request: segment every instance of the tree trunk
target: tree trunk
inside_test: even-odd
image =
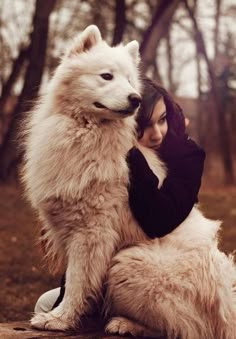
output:
[[[216,8],[215,21],[214,39],[214,57],[217,62],[218,55],[219,39],[219,22],[220,16],[221,0],[216,0],[215,3]]]
[[[197,76],[197,90],[198,94],[197,105],[197,133],[199,142],[202,147],[206,146],[205,145],[205,140],[206,130],[205,125],[206,127],[205,121],[206,123],[206,117],[203,116],[202,97],[201,83],[202,81],[201,71],[200,64],[200,55],[198,54],[197,47],[196,48],[196,56]],[[209,111],[208,114],[210,114]]]
[[[156,50],[159,43],[161,39],[167,34],[169,25],[174,14],[181,0],[160,0],[157,6],[153,16],[151,24],[148,28],[144,34],[144,37],[140,47],[140,52],[142,57],[143,65],[143,71],[146,71],[148,67],[154,63],[155,61]]]
[[[0,115],[3,111],[4,109],[4,107],[8,98],[11,94],[12,88],[18,78],[18,77],[23,65],[29,54],[29,48],[25,48],[27,49],[22,49],[19,53],[18,57],[17,58],[14,62],[12,70],[10,75],[6,82],[3,85],[2,92],[0,100]]]
[[[29,61],[25,76],[25,79],[22,91],[15,109],[12,116],[12,120],[10,124],[0,151],[0,159],[1,163],[0,170],[0,179],[6,179],[11,169],[19,162],[20,152],[17,146],[17,134],[24,111],[30,109],[32,105],[32,101],[37,95],[41,82],[44,67],[46,52],[49,23],[49,17],[57,0],[51,0],[45,1],[41,0],[37,0],[36,5],[35,14],[33,20],[33,30],[31,38],[31,42],[29,48]]]
[[[126,7],[125,0],[116,0],[115,3],[115,25],[113,38],[112,45],[114,46],[120,43],[122,40],[126,25]]]
[[[106,37],[107,31],[103,13],[106,6],[106,1],[104,0],[98,0],[100,1],[95,1],[93,5],[92,16],[92,22],[98,26],[101,33],[102,37]]]
[[[209,59],[206,51],[206,47],[204,42],[202,34],[199,28],[195,17],[192,10],[189,5],[187,0],[183,0],[183,1],[191,19],[192,20],[196,38],[196,42],[199,54],[203,56],[206,62],[208,70],[212,93],[212,98],[215,112],[217,117],[218,131],[220,152],[224,168],[225,176],[225,184],[229,185],[234,183],[233,164],[230,149],[230,144],[228,134],[227,126],[224,111],[224,107],[220,98],[217,79],[214,72],[213,67]]]
[[[167,72],[168,78],[168,83],[169,91],[173,94],[175,94],[175,86],[173,80],[173,60],[172,53],[171,36],[171,30],[169,25],[168,30],[166,37],[167,56],[168,64],[168,74]]]

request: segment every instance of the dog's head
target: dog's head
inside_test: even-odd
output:
[[[55,74],[53,88],[57,87],[58,98],[63,106],[65,101],[73,110],[75,115],[81,112],[91,114],[103,118],[110,119],[114,119],[126,117],[135,113],[139,106],[141,101],[140,92],[140,86],[138,70],[139,59],[139,46],[137,41],[133,41],[125,45],[120,45],[113,47],[108,46],[106,42],[102,40],[100,32],[96,26],[92,25],[87,27],[77,38],[69,49],[62,61]]]

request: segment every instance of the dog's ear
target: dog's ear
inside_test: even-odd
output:
[[[67,54],[68,57],[87,51],[102,40],[101,34],[97,26],[93,25],[89,25],[74,41],[74,42],[69,50]]]
[[[130,42],[125,46],[129,53],[133,59],[136,65],[138,65],[140,61],[139,44],[136,40],[134,40]]]

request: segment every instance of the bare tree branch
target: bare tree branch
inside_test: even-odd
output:
[[[142,58],[143,62],[143,66],[144,72],[155,60],[156,50],[159,43],[161,39],[167,34],[169,25],[171,21],[173,15],[179,4],[181,0],[171,0],[173,1],[160,0],[157,5],[152,20],[151,24],[148,28],[144,34],[143,40],[140,47],[140,51]]]

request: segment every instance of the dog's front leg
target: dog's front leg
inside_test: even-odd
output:
[[[67,249],[68,257],[68,263],[66,275],[66,285],[64,298],[60,305],[49,313],[41,313],[34,316],[31,321],[32,326],[39,329],[52,330],[64,330],[78,328],[81,316],[91,310],[89,301],[97,301],[101,293],[103,280],[107,272],[109,263],[114,252],[117,235],[112,230],[108,231],[103,228],[98,232],[94,229],[89,233],[79,233],[73,236]]]

